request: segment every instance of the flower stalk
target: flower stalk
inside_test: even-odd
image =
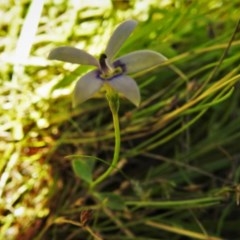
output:
[[[110,175],[114,169],[116,169],[119,159],[120,148],[121,142],[120,128],[118,111],[119,109],[119,97],[118,93],[114,91],[110,86],[109,88],[106,84],[106,97],[112,114],[114,131],[115,139],[115,144],[113,158],[111,163],[108,169],[94,181],[92,183],[90,186],[90,189],[92,189],[97,185],[100,183]]]

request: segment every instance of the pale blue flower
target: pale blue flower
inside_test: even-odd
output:
[[[130,35],[138,23],[133,20],[128,20],[118,26],[111,37],[107,45],[105,52],[101,54],[99,60],[83,50],[72,47],[65,46],[56,48],[51,51],[48,58],[73,63],[85,65],[92,65],[98,68],[89,72],[80,78],[77,82],[74,91],[74,105],[81,103],[94,95],[104,84],[108,84],[116,91],[124,95],[130,101],[137,106],[140,104],[140,91],[135,81],[129,75],[141,71],[148,70],[157,66],[166,59],[164,56],[156,52],[148,50],[141,50],[132,52],[117,59],[113,60],[116,54],[122,45]]]

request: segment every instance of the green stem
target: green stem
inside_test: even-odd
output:
[[[90,186],[91,190],[92,189],[101,182],[105,179],[111,174],[114,169],[116,169],[119,158],[120,146],[121,141],[120,134],[119,118],[118,114],[119,104],[119,98],[118,94],[112,91],[108,91],[106,95],[109,105],[112,114],[114,130],[115,138],[115,145],[113,158],[112,162],[107,170],[94,181],[92,183]]]

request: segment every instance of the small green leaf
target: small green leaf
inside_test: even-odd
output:
[[[125,204],[124,201],[121,196],[113,193],[102,193],[98,195],[98,197],[101,201],[105,203],[106,206],[113,210],[123,210],[125,208]]]
[[[74,171],[74,172],[77,176],[83,180],[88,183],[91,183],[92,181],[92,171],[94,166],[95,160],[95,159],[90,157],[84,156],[83,156],[73,159],[72,163],[72,167]]]

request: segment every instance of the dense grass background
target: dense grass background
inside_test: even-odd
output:
[[[240,162],[239,65],[240,55],[239,24],[239,4],[237,0],[155,1],[52,1],[0,1],[0,46],[0,92],[0,150],[1,154],[0,169],[0,239],[64,239],[69,240],[84,239],[134,239],[138,240],[169,239],[173,240],[192,239],[218,240],[222,239],[239,240]],[[94,193],[89,193],[86,184],[73,174],[70,155],[90,155],[105,160],[97,162],[93,173],[94,177],[103,171],[112,158],[114,139],[111,115],[106,101],[101,93],[77,108],[72,109],[71,94],[75,81],[91,68],[46,60],[51,48],[64,45],[75,46],[84,49],[97,56],[103,51],[109,37],[117,24],[128,18],[139,20],[139,25],[120,51],[119,55],[139,49],[152,49],[166,55],[170,60],[152,72],[136,74],[135,78],[141,88],[142,100],[141,106],[136,109],[126,99],[121,99],[120,118],[122,139],[121,158],[118,171],[97,188]],[[79,226],[81,218],[91,210],[92,214],[86,227]]]

